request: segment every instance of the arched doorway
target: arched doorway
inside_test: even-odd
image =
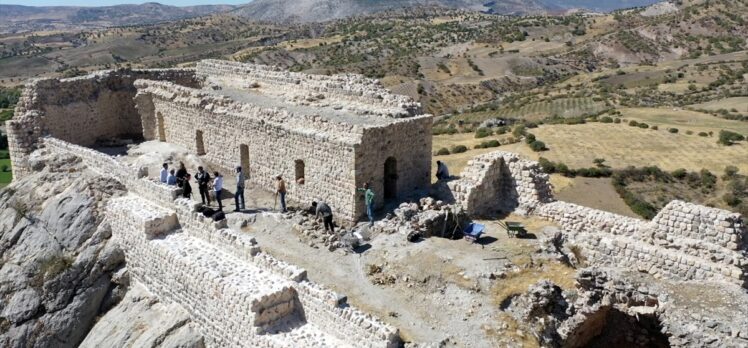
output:
[[[397,198],[397,181],[398,177],[397,170],[397,162],[394,157],[390,157],[385,160],[384,166],[384,194],[383,196],[385,200],[391,200]]]
[[[163,114],[162,116],[161,112],[157,112],[157,124],[159,141],[164,142],[166,141],[165,128]]]
[[[205,155],[205,151],[203,137],[203,133],[201,130],[197,130],[196,133],[196,151],[198,155]]]

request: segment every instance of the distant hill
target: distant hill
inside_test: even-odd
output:
[[[6,5],[0,4],[0,32],[47,30],[81,28],[95,28],[115,26],[149,24],[154,23],[207,15],[213,13],[229,11],[237,7],[229,5],[207,5],[183,7],[171,6],[155,3],[145,3],[134,5],[121,5],[98,7],[75,7],[63,6],[37,7],[17,5]]]
[[[251,19],[267,21],[295,21],[306,22],[323,21],[361,15],[365,15],[394,9],[419,6],[440,6],[450,8],[480,11],[487,13],[522,15],[557,13],[572,9],[584,9],[607,12],[617,9],[649,5],[659,1],[653,0],[256,0],[233,11],[233,13]]]

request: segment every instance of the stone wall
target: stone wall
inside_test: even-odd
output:
[[[27,84],[16,107],[14,118],[7,122],[11,155],[13,159],[13,170],[18,178],[29,171],[25,166],[26,156],[38,146],[37,140],[40,136],[49,135],[71,143],[87,146],[93,145],[98,139],[109,139],[120,136],[139,138],[142,132],[141,120],[133,102],[133,98],[137,92],[133,84],[136,79],[145,78],[156,80],[167,80],[189,86],[197,86],[193,70],[179,69],[156,69],[152,70],[122,70],[102,71],[79,77],[63,79],[42,79],[34,80]]]
[[[207,221],[193,210],[194,205],[183,199],[176,200],[175,212],[135,196],[127,196],[110,201],[107,215],[115,239],[125,250],[128,267],[134,279],[144,284],[162,300],[181,304],[197,323],[209,346],[273,347],[310,346],[393,347],[398,340],[397,330],[368,315],[346,305],[344,299],[334,293],[306,280],[306,272],[259,251],[254,238]]]
[[[571,243],[581,248],[580,252],[593,264],[614,265],[626,265],[634,269],[656,275],[674,279],[723,281],[745,286],[748,275],[748,255],[743,244],[734,243],[745,235],[745,228],[739,215],[722,210],[673,201],[655,217],[652,222],[622,216],[565,202],[554,202],[540,206],[535,212],[539,216],[552,220],[562,227]],[[712,242],[716,238],[724,241],[722,245]],[[687,222],[699,221],[689,227]]]
[[[52,137],[43,137],[40,142],[44,148],[53,153],[62,154],[70,154],[79,157],[89,169],[104,176],[111,177],[125,185],[129,191],[161,204],[172,204],[176,198],[180,196],[181,189],[163,184],[148,177],[146,168],[138,168],[123,162],[118,161],[114,158],[98,151],[69,143]]]
[[[364,129],[361,145],[356,148],[356,187],[362,187],[365,182],[371,182],[372,188],[375,193],[375,208],[381,208],[385,202],[385,182],[392,179],[395,183],[394,197],[390,200],[402,199],[409,195],[427,192],[431,181],[432,121],[431,117],[414,117],[404,119],[384,127],[373,127]],[[358,211],[365,211],[363,194],[359,192]],[[393,173],[387,173],[387,165],[393,165],[395,170],[394,178],[385,177]]]
[[[460,175],[459,179],[447,183],[455,202],[462,204],[470,215],[484,215],[499,212],[512,212],[524,214],[530,213],[540,204],[552,201],[553,197],[548,175],[542,172],[537,162],[522,159],[516,154],[497,151],[474,157]]]
[[[420,104],[405,96],[393,94],[384,88],[378,81],[354,74],[340,74],[331,76],[296,73],[269,66],[249,64],[219,60],[204,60],[197,63],[196,74],[208,84],[214,82],[219,85],[227,85],[242,89],[267,86],[271,86],[276,93],[288,96],[289,102],[296,98],[303,100],[310,96],[322,95],[332,103],[340,103],[357,112],[368,113],[373,113],[395,117],[408,117],[422,114]]]

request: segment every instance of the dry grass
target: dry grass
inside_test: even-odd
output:
[[[716,110],[723,109],[729,110],[734,108],[738,110],[738,112],[744,113],[748,113],[748,97],[733,97],[731,98],[727,98],[721,99],[699,104],[691,105],[691,107],[698,109],[712,110]]]
[[[674,170],[680,168],[691,170],[698,170],[705,168],[716,173],[722,173],[726,165],[737,165],[742,172],[748,172],[748,145],[744,142],[729,147],[718,145],[715,137],[701,137],[695,134],[700,131],[712,130],[716,134],[720,128],[709,128],[697,125],[675,125],[655,122],[655,116],[643,114],[636,118],[651,125],[658,124],[660,130],[642,129],[622,124],[611,124],[593,123],[571,126],[564,125],[542,126],[531,131],[550,148],[542,153],[532,152],[525,144],[514,144],[500,149],[519,153],[533,159],[543,156],[553,161],[562,162],[573,168],[577,168],[594,166],[593,159],[604,158],[607,164],[615,168],[634,166],[638,167],[656,165],[665,170]],[[680,129],[680,134],[671,134],[665,129],[674,126]],[[657,116],[660,121],[667,121],[667,116]],[[691,130],[695,133],[691,135],[685,134],[685,130]],[[634,119],[629,112],[628,119]],[[721,120],[713,117],[715,123]]]

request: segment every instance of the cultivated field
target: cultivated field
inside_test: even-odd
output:
[[[539,153],[533,152],[523,144],[516,144],[521,146],[511,146],[518,152],[532,158],[545,157],[553,161],[563,162],[571,168],[594,167],[593,159],[604,158],[607,164],[615,168],[623,168],[629,166],[639,167],[656,165],[665,170],[674,170],[680,168],[697,171],[704,168],[716,173],[722,173],[727,165],[737,165],[742,172],[748,172],[748,144],[740,143],[729,147],[718,145],[715,137],[701,137],[696,135],[672,134],[662,127],[658,130],[642,129],[622,124],[611,124],[592,123],[576,126],[543,126],[533,130],[534,134],[548,146],[550,150]]]
[[[595,114],[608,108],[603,101],[596,101],[591,97],[583,97],[581,98],[563,98],[547,101],[536,102],[523,105],[521,107],[513,108],[506,107],[493,111],[488,111],[472,113],[467,113],[457,116],[455,120],[464,120],[468,122],[481,121],[492,118],[511,119],[523,119],[531,121],[538,121],[550,116],[567,117],[578,117],[578,116]]]

